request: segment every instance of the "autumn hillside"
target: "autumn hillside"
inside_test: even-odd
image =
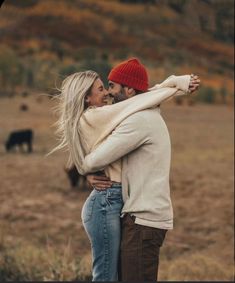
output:
[[[49,0],[45,1],[35,0],[20,1],[6,0],[1,8],[0,17],[0,42],[1,54],[0,63],[3,69],[9,69],[9,61],[18,62],[18,67],[8,70],[5,75],[2,70],[1,78],[5,86],[9,85],[14,86],[22,85],[42,89],[52,87],[57,76],[67,74],[80,68],[99,66],[98,71],[106,74],[110,66],[130,56],[139,56],[148,67],[151,81],[160,80],[171,73],[180,74],[186,72],[198,73],[201,77],[204,85],[218,90],[225,87],[230,96],[233,91],[233,79],[234,57],[233,43],[234,35],[234,2],[230,0],[223,1],[219,0],[157,0],[152,4],[140,4],[122,3],[117,0]],[[13,81],[9,79],[9,72],[17,77]],[[9,56],[7,67],[4,61]],[[109,63],[101,65],[104,61]]]

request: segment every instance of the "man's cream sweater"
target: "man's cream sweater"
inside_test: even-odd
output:
[[[120,120],[114,120],[118,125],[109,137],[104,141],[104,133],[92,150],[90,154],[86,156],[84,163],[84,168],[85,172],[93,172],[105,168],[114,162],[122,158],[122,172],[121,179],[123,190],[123,194],[124,206],[121,214],[130,213],[136,216],[136,224],[165,229],[173,229],[173,213],[170,195],[169,179],[171,151],[170,140],[167,128],[164,121],[161,116],[159,106],[151,109],[145,109],[158,104],[167,98],[181,90],[185,92],[188,90],[190,77],[186,76],[177,77],[173,76],[166,81],[167,87],[163,84],[163,88],[158,86],[157,93],[150,93],[136,96],[137,100],[132,98],[125,102],[126,109],[120,107],[119,111],[123,114],[119,116],[115,112],[114,118]],[[108,127],[113,124],[109,117],[110,123]],[[169,85],[178,87],[168,88]],[[145,103],[148,98],[150,104]],[[118,102],[117,106],[122,104]],[[96,146],[103,141],[98,147]],[[133,104],[133,108],[129,107]],[[156,96],[161,99],[156,99]],[[127,101],[130,104],[126,105]],[[153,103],[155,97],[155,102]]]

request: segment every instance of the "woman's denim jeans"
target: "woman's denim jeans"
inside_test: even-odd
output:
[[[102,191],[93,190],[84,204],[82,211],[82,221],[91,243],[92,253],[92,281],[118,281],[118,265],[120,245],[121,230],[120,223],[120,215],[123,204],[121,183],[113,184],[112,187]]]

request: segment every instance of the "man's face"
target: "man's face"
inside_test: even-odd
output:
[[[114,103],[117,103],[127,99],[135,95],[135,91],[131,88],[129,88],[126,86],[123,87],[121,84],[116,83],[112,81],[109,81],[109,85],[108,92],[111,97],[113,97],[114,101]]]

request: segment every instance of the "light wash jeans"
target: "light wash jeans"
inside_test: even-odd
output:
[[[82,209],[82,221],[88,236],[91,243],[92,255],[92,281],[118,281],[118,265],[120,245],[121,230],[120,221],[120,215],[123,204],[121,183],[112,184],[112,187],[102,191],[93,190],[87,199]]]

